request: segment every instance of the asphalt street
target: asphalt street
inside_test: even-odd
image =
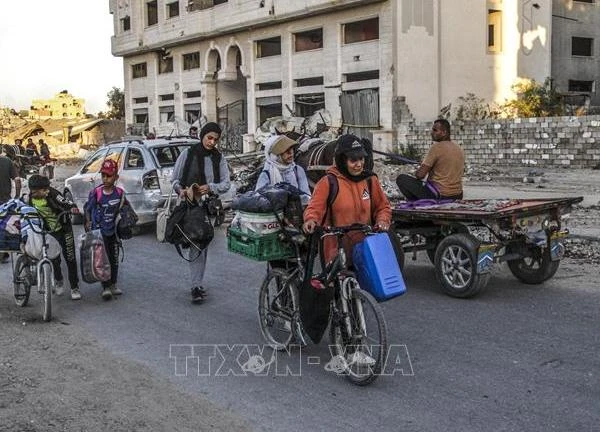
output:
[[[387,321],[392,352],[385,374],[368,387],[358,388],[328,369],[327,337],[319,344],[277,355],[264,347],[257,320],[257,292],[267,267],[226,251],[224,230],[219,229],[210,250],[205,285],[211,294],[208,302],[198,305],[191,304],[186,264],[171,245],[157,243],[151,229],[126,242],[118,281],[125,294],[107,303],[100,298],[100,285],[82,284],[83,301],[73,302],[65,296],[55,299],[54,319],[83,328],[117,356],[149,366],[152,371],[171,380],[189,394],[200,394],[251,422],[257,430],[284,431],[310,430],[499,431],[596,430],[600,419],[600,314],[597,269],[570,261],[563,262],[554,278],[539,286],[526,286],[515,279],[504,265],[497,265],[486,291],[474,299],[464,300],[449,298],[439,291],[432,266],[422,253],[415,262],[408,257],[404,275],[408,290],[405,295],[382,304]],[[10,268],[0,266],[1,290],[10,292]],[[41,296],[32,292],[31,313],[41,312]]]

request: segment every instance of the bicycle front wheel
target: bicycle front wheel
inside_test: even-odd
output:
[[[50,262],[42,265],[41,274],[41,281],[39,281],[40,285],[42,286],[44,291],[43,296],[44,299],[43,304],[43,320],[47,322],[51,320],[52,316],[52,284],[53,274]]]
[[[274,269],[269,271],[260,288],[258,309],[260,329],[265,340],[274,350],[283,350],[287,348],[294,337],[294,333],[292,328],[295,322],[294,318],[299,308],[298,294],[294,280],[295,278],[290,279],[290,274],[284,270],[280,269]]]
[[[387,352],[387,326],[382,309],[372,295],[360,288],[357,280],[353,277],[348,277],[345,282],[349,284],[350,297],[347,299],[340,295],[336,300],[336,309],[338,317],[333,320],[330,327],[330,336],[332,344],[332,354],[339,359],[344,367],[344,374],[348,380],[357,385],[367,385],[374,381],[382,372],[385,364]],[[343,310],[341,302],[345,302],[348,307],[347,319],[339,312]]]
[[[24,255],[20,255],[17,260],[15,266],[13,280],[13,293],[16,304],[21,307],[25,307],[28,303],[32,282],[29,259]]]

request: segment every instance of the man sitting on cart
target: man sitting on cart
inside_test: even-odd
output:
[[[396,182],[401,192],[409,202],[420,199],[463,199],[462,179],[464,172],[464,153],[461,147],[450,139],[450,123],[444,119],[439,119],[434,121],[431,133],[431,137],[434,142],[430,148],[428,153],[413,176],[406,174],[401,174],[397,177]]]

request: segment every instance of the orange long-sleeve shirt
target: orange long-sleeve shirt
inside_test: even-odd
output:
[[[391,206],[376,175],[371,177],[371,192],[366,180],[354,182],[343,176],[336,167],[330,167],[327,172],[335,175],[338,181],[338,192],[329,212],[327,214],[327,199],[329,195],[329,181],[325,175],[315,186],[313,194],[304,213],[304,221],[315,220],[319,225],[334,226],[349,225],[355,223],[372,224],[384,224],[389,226],[391,222]],[[351,257],[352,246],[365,237],[359,232],[353,232],[345,236],[343,243],[347,256]],[[330,237],[325,240],[324,251],[326,262],[330,261],[337,252],[337,246],[335,238]]]

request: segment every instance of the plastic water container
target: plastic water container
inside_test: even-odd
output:
[[[406,290],[405,284],[396,257],[392,244],[387,233],[380,233],[368,236],[361,242],[355,245],[353,252],[353,260],[356,270],[357,278],[362,288],[372,294],[377,301],[384,301],[403,294]]]
[[[272,213],[251,213],[239,211],[234,219],[236,228],[245,233],[252,233],[261,235],[274,233],[279,231],[281,228],[276,216]],[[283,214],[279,213],[280,218],[283,218]]]

